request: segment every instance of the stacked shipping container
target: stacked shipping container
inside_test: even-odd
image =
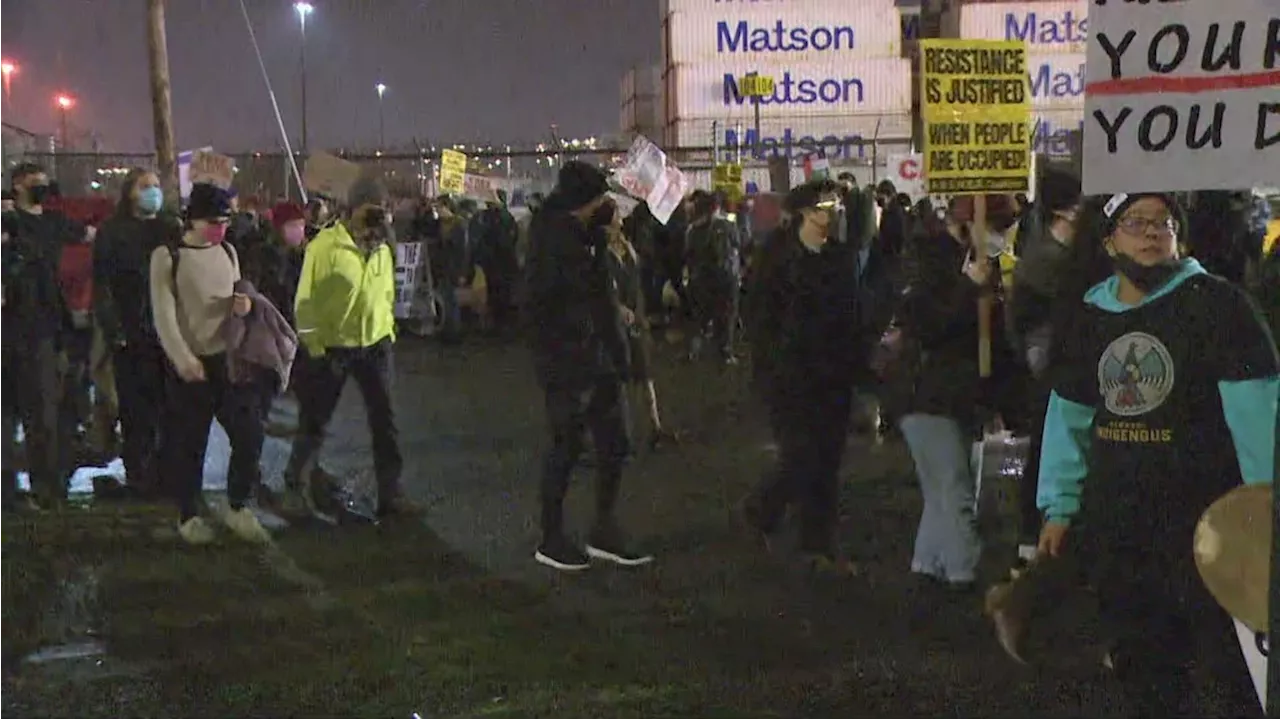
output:
[[[1028,44],[1029,60],[1028,67],[1035,123],[1036,153],[1059,157],[1071,153],[1071,136],[1083,128],[1085,54],[1088,28],[1086,0],[1053,0],[1034,2],[1005,2],[965,4],[960,11],[960,37],[1024,41]]]
[[[622,78],[620,90],[620,130],[625,138],[639,134],[660,138],[664,123],[662,117],[662,66],[645,66],[632,68]]]
[[[664,4],[663,35],[663,103],[666,126],[662,141],[667,147],[711,146],[713,122],[718,125],[718,140],[723,147],[744,146],[744,154],[797,156],[819,148],[832,158],[870,156],[873,139],[902,146],[911,136],[912,62],[903,57],[901,15],[893,0],[747,0],[669,0]],[[775,79],[775,91],[759,103],[760,135],[755,134],[755,105],[740,90],[741,77],[753,72]]]

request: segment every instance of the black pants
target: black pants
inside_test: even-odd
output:
[[[488,307],[493,324],[496,329],[503,329],[509,327],[512,323],[515,308],[514,299],[516,272],[506,271],[499,268],[487,268],[486,273],[486,288]]]
[[[7,451],[12,454],[15,441],[14,430],[19,423],[23,427],[26,464],[33,493],[45,499],[61,499],[67,497],[67,482],[71,470],[70,437],[65,433],[66,425],[61,416],[62,388],[59,356],[52,338],[41,338],[26,346],[11,351],[4,365],[5,442],[8,446]],[[11,465],[6,460],[6,469]]]
[[[1038,482],[1045,417],[1049,402],[1050,390],[1045,383],[1038,383],[1032,386],[1032,404],[1028,424],[1029,444],[1027,458],[1018,485],[1019,543],[1025,545],[1037,545],[1043,517],[1037,505]]]
[[[732,355],[737,331],[739,300],[740,293],[736,279],[730,277],[702,276],[693,279],[690,283],[690,293],[693,301],[699,333],[709,333],[718,351],[725,357]],[[700,339],[700,334],[695,336],[695,340]]]
[[[770,421],[779,454],[777,466],[759,485],[752,500],[757,504],[762,529],[771,533],[782,519],[789,504],[798,503],[801,508],[800,549],[805,552],[828,553],[835,552],[835,533],[838,516],[838,481],[840,465],[847,438],[852,409],[852,389],[842,388],[813,392],[808,401],[799,401],[795,398],[770,403]]]
[[[384,340],[372,346],[360,348],[329,348],[322,357],[311,357],[306,360],[305,378],[296,388],[299,404],[299,429],[285,473],[286,484],[297,489],[304,474],[309,474],[318,460],[326,429],[336,409],[348,377],[353,377],[364,400],[373,447],[375,474],[378,486],[379,504],[385,504],[400,493],[400,477],[404,463],[398,446],[398,435],[391,398],[391,340]]]
[[[1176,544],[1139,549],[1123,556],[1099,554],[1103,570],[1097,582],[1102,624],[1113,641],[1112,658],[1129,716],[1158,717],[1235,717],[1262,716],[1262,709],[1254,692],[1231,620],[1204,589],[1195,570],[1190,547],[1173,549]]]
[[[564,534],[563,505],[573,471],[582,453],[585,432],[590,430],[597,455],[596,521],[598,525],[611,524],[621,481],[622,469],[630,450],[630,441],[627,431],[627,403],[621,378],[605,377],[582,389],[553,386],[545,387],[545,398],[553,444],[545,454],[541,490],[541,522],[544,538],[549,540]]]
[[[203,484],[203,472],[211,422],[215,417],[226,432],[231,446],[227,492],[229,503],[233,510],[242,507],[259,479],[259,464],[264,438],[259,398],[260,394],[258,381],[235,385],[229,381],[225,353],[201,358],[207,378],[202,382],[186,382],[174,376],[166,390],[166,402],[164,414],[164,439],[161,445],[162,467],[174,489],[183,521],[198,515]]]
[[[128,344],[116,351],[113,362],[116,379],[122,437],[122,458],[128,483],[145,493],[161,490],[161,475],[159,468],[161,429],[161,420],[165,406],[166,382],[175,381],[161,347],[154,341],[139,341]]]
[[[59,406],[59,419],[62,436],[70,438],[78,437],[80,428],[89,424],[92,416],[91,385],[91,357],[93,342],[93,328],[70,329],[63,334],[63,352],[65,359],[61,381],[62,391]]]

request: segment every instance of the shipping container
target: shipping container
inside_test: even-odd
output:
[[[665,146],[674,148],[711,147],[715,138],[726,155],[732,156],[740,145],[744,157],[786,156],[796,158],[818,150],[831,159],[848,159],[865,158],[888,151],[885,147],[905,148],[910,144],[911,118],[909,112],[871,116],[762,118],[759,136],[756,135],[753,118],[735,117],[719,118],[713,135],[713,119],[679,119],[669,123],[664,134]],[[881,146],[880,150],[872,150],[875,145]]]
[[[1088,25],[1086,0],[1056,0],[1051,2],[994,3],[972,4],[961,7],[960,32],[963,38],[1010,40],[1027,42],[1030,54],[1082,54],[1086,52]]]
[[[774,80],[774,93],[759,100],[761,117],[830,116],[910,112],[912,92],[912,70],[910,61],[900,58],[850,60],[765,67],[742,61],[706,63],[673,66],[666,70],[665,87],[668,94],[668,118],[711,118],[754,115],[754,100],[742,94],[742,78],[755,71]]]
[[[1027,67],[1032,104],[1036,108],[1083,108],[1086,58],[1085,54],[1047,54],[1041,55],[1032,53],[1028,57]]]
[[[620,83],[620,97],[623,102],[636,97],[655,97],[660,93],[661,87],[662,68],[659,64],[649,66],[639,66],[629,69],[623,76]]]
[[[826,62],[834,59],[900,57],[902,26],[900,13],[891,0],[861,0],[855,3],[832,0],[827,2],[788,6],[716,5],[698,12],[678,12],[667,16],[670,32],[665,59],[670,64],[746,60],[758,64],[788,64],[798,62]]]

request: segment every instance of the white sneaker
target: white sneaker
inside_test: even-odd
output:
[[[216,537],[214,530],[202,517],[198,516],[189,519],[178,526],[178,533],[185,542],[192,545],[204,545],[213,542]]]
[[[222,516],[222,520],[226,527],[241,540],[255,544],[267,544],[271,542],[271,535],[261,524],[255,515],[246,506],[238,510],[228,509]]]

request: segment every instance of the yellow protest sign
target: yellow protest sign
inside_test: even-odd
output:
[[[739,201],[743,198],[742,166],[738,164],[721,164],[715,166],[713,170],[713,189],[718,192],[722,192],[732,201]]]
[[[442,153],[439,184],[440,191],[444,194],[453,194],[460,195],[465,192],[465,179],[467,163],[467,157],[464,153],[446,148]]]
[[[955,39],[921,39],[921,95],[925,125],[924,149],[926,182],[929,193],[955,195],[1024,192],[1028,190],[1031,165],[1030,100],[1025,42]]]
[[[745,97],[767,97],[773,94],[775,89],[775,82],[772,77],[755,74],[750,74],[743,77],[739,84],[741,94]]]

